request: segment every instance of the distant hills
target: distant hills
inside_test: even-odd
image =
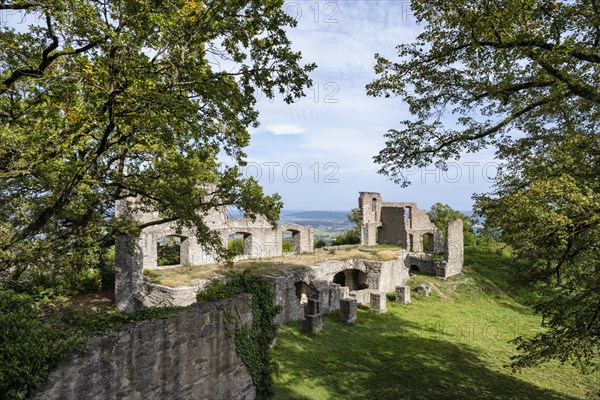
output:
[[[317,230],[332,232],[343,232],[353,228],[353,224],[347,220],[347,216],[351,211],[316,211],[296,210],[282,211],[279,223],[296,224],[306,226],[310,226]]]
[[[294,211],[282,211],[281,214],[282,217],[296,219],[322,219],[347,220],[347,215],[350,214],[350,211],[308,211],[296,210]]]

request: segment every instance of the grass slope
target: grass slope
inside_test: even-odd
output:
[[[425,281],[434,287],[430,298],[419,297],[413,291],[412,304],[405,306],[388,302],[388,312],[379,316],[364,309],[359,309],[358,322],[352,326],[338,323],[336,314],[324,317],[324,332],[314,335],[301,334],[299,322],[282,326],[274,355],[280,371],[276,378],[276,399],[531,399],[584,399],[592,391],[597,392],[600,374],[583,376],[572,366],[555,363],[513,374],[505,366],[515,352],[514,347],[509,341],[518,335],[529,334],[539,329],[539,319],[526,307],[512,300],[505,289],[494,284],[494,276],[484,276],[486,271],[493,270],[489,264],[496,263],[499,269],[506,258],[505,252],[490,250],[467,253],[466,268],[462,275],[443,281],[422,275],[411,278],[409,284],[413,287]],[[495,271],[499,283],[505,282],[503,272]]]

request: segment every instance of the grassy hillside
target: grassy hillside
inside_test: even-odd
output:
[[[509,341],[517,335],[530,333],[539,329],[539,319],[528,308],[513,300],[503,263],[507,257],[505,252],[490,249],[483,251],[467,251],[465,274],[443,281],[422,275],[411,278],[409,284],[413,287],[426,281],[433,287],[432,296],[425,299],[412,293],[413,303],[407,306],[388,303],[388,313],[376,316],[365,309],[359,310],[359,321],[352,326],[339,323],[336,315],[327,316],[324,321],[325,331],[309,336],[299,332],[300,323],[293,323],[281,327],[279,341],[273,352],[280,371],[276,379],[276,399],[520,399],[582,399],[599,390],[600,374],[583,377],[575,367],[555,363],[513,374],[506,366],[515,348]],[[515,291],[527,301],[531,298]],[[493,281],[500,283],[504,288],[496,286]]]

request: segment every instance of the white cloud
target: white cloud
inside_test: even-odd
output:
[[[304,132],[304,128],[298,125],[294,124],[273,124],[265,126],[266,130],[275,135],[296,135],[300,134]]]

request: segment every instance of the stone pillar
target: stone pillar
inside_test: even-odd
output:
[[[408,286],[397,286],[396,289],[396,303],[405,304],[410,304],[411,300],[410,299],[410,287]]]
[[[386,298],[386,294],[381,292],[379,293],[371,293],[370,296],[371,311],[377,313],[385,313],[387,310]]]
[[[305,312],[305,317],[303,321],[303,330],[308,333],[312,333],[320,331],[323,329],[321,309],[321,305],[319,299],[309,298],[307,303],[304,308]]]
[[[364,246],[372,246],[377,244],[376,238],[377,228],[382,225],[380,221],[381,215],[382,199],[380,194],[375,192],[360,192],[359,197],[359,208],[361,231],[361,239],[360,244]]]
[[[340,301],[340,317],[342,322],[347,323],[353,323],[357,321],[357,300],[354,298],[346,298],[341,300]]]
[[[445,246],[445,256],[446,266],[443,278],[455,275],[461,273],[464,261],[464,248],[463,225],[463,221],[459,219],[448,223]]]
[[[117,309],[127,312],[134,312],[139,306],[138,301],[135,297],[139,294],[143,280],[143,253],[142,253],[139,239],[131,235],[120,235],[116,237],[115,250],[115,305]]]

